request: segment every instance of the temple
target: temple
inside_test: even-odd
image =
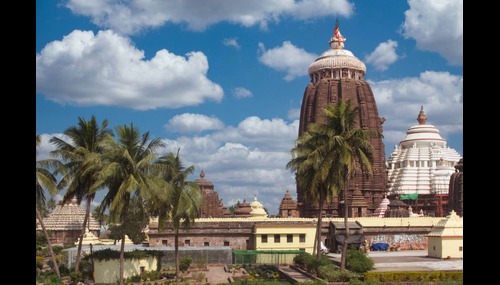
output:
[[[382,124],[386,119],[379,117],[374,95],[369,84],[364,79],[366,68],[365,64],[353,55],[351,51],[344,49],[346,39],[341,35],[337,19],[333,35],[329,42],[331,48],[322,53],[309,67],[308,72],[310,77],[310,81],[305,90],[301,107],[299,127],[299,138],[311,123],[323,122],[323,108],[329,104],[334,104],[341,100],[350,100],[360,110],[357,123],[359,128],[372,130],[382,133]],[[384,145],[381,137],[377,138],[370,138],[370,142],[374,147],[373,162],[373,176],[369,178],[361,172],[348,184],[348,200],[351,207],[349,213],[349,217],[366,216],[371,215],[383,199],[387,182],[386,178],[385,155]],[[318,205],[304,200],[304,189],[300,188],[297,182],[297,208],[301,217],[316,217]],[[343,216],[343,201],[339,201],[338,197],[343,197],[342,192],[328,205],[324,205],[324,216],[333,217]]]
[[[199,187],[201,191],[203,199],[203,203],[200,211],[199,218],[222,217],[226,214],[227,209],[224,208],[222,202],[219,198],[218,193],[214,189],[214,184],[206,179],[205,178],[205,174],[203,170],[200,173],[200,178],[196,179],[195,182]]]
[[[51,232],[51,242],[54,244],[72,244],[78,240],[82,232],[83,227],[82,227],[85,214],[85,210],[77,203],[77,199],[74,198],[64,205],[57,205],[55,209],[45,218],[43,220],[46,230]],[[99,223],[90,215],[87,225],[87,230],[95,236],[99,236],[100,227]],[[37,222],[37,232],[42,230],[41,226]]]
[[[457,151],[446,146],[446,140],[441,137],[438,130],[434,125],[426,124],[427,117],[422,106],[417,118],[419,124],[411,127],[407,130],[407,135],[394,149],[387,161],[388,185],[387,190],[390,201],[396,196],[417,211],[423,210],[424,214],[432,216],[443,217],[449,213],[448,204],[448,194],[451,176],[455,171],[454,166],[461,158]]]

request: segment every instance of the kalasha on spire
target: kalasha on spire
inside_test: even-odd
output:
[[[337,17],[336,21],[336,25],[335,25],[333,37],[330,39],[329,43],[332,49],[341,49],[344,47],[344,43],[346,40],[342,35],[340,32],[339,27],[339,22]]]

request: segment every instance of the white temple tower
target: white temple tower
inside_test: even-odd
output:
[[[448,190],[451,176],[455,171],[454,166],[461,158],[460,154],[455,150],[446,146],[446,140],[441,137],[438,130],[435,126],[426,124],[427,119],[422,106],[417,120],[420,124],[412,126],[408,129],[406,137],[396,146],[387,161],[388,181],[388,186],[387,190],[390,197],[396,197],[403,200],[417,212],[423,209],[426,215],[445,216],[448,214],[446,210]]]

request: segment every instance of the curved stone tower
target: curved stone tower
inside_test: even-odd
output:
[[[305,132],[309,124],[323,121],[322,115],[323,109],[327,104],[334,104],[341,100],[351,100],[353,104],[359,108],[358,126],[364,129],[370,129],[382,132],[382,125],[385,119],[379,116],[374,96],[369,84],[364,79],[366,68],[365,64],[353,55],[351,51],[344,49],[345,38],[341,35],[337,21],[333,35],[329,42],[331,49],[325,51],[311,64],[308,70],[310,81],[305,90],[301,107],[299,130],[299,137]],[[350,209],[349,216],[367,216],[375,210],[383,199],[386,186],[385,151],[382,138],[369,139],[374,148],[373,165],[374,175],[370,179],[360,173],[348,187],[348,197],[356,196],[356,209]],[[299,212],[301,217],[313,217],[317,215],[317,205],[309,203],[303,199],[303,190],[297,185],[297,199]],[[325,204],[325,216],[343,216],[339,210],[339,201],[336,197],[330,206]]]

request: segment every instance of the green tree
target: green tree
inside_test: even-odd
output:
[[[164,229],[168,224],[174,231],[175,264],[176,268],[176,276],[179,277],[179,257],[178,240],[180,228],[189,228],[194,222],[199,213],[203,200],[200,188],[195,182],[187,181],[188,176],[194,172],[194,166],[185,167],[181,161],[178,150],[176,154],[169,152],[166,156],[160,157],[157,163],[163,166],[162,176],[165,181],[169,183],[170,188],[164,190],[159,205],[157,205],[160,229]]]
[[[303,194],[305,200],[313,203],[318,204],[317,224],[316,226],[314,254],[316,254],[316,259],[319,261],[321,257],[321,237],[322,215],[324,204],[331,202],[332,198],[338,195],[339,189],[337,184],[335,183],[336,165],[332,163],[334,158],[331,147],[329,143],[331,134],[326,129],[322,128],[324,124],[316,123],[310,125],[305,133],[296,140],[296,146],[291,150],[292,158],[287,164],[287,169],[290,169],[296,173],[298,187],[306,190]]]
[[[80,234],[76,259],[75,264],[75,271],[78,272],[81,253],[83,236],[88,222],[92,202],[98,189],[93,187],[95,180],[94,174],[99,170],[93,166],[89,172],[87,159],[93,154],[102,152],[103,150],[99,143],[108,135],[112,135],[112,131],[108,127],[108,121],[104,120],[100,126],[94,116],[88,121],[81,117],[78,118],[78,124],[65,129],[64,134],[69,138],[68,142],[59,137],[53,136],[49,141],[56,146],[56,150],[50,152],[53,156],[61,159],[65,165],[57,171],[64,175],[59,184],[59,189],[68,187],[62,201],[62,205],[76,197],[79,204],[84,199],[86,203],[86,209],[81,233]]]
[[[341,100],[336,104],[325,105],[323,116],[324,122],[312,123],[303,135],[297,139],[296,147],[292,149],[292,159],[286,167],[296,171],[297,182],[302,189],[306,189],[304,197],[310,201],[319,203],[317,228],[316,232],[317,240],[316,244],[318,261],[320,257],[321,219],[324,201],[328,204],[342,189],[344,200],[344,220],[346,231],[344,246],[342,253],[341,270],[345,269],[345,256],[349,237],[348,218],[347,187],[350,180],[355,177],[357,170],[366,175],[372,175],[372,165],[373,147],[369,141],[370,136],[378,136],[382,134],[366,129],[362,129],[357,126],[358,108],[354,106],[350,100],[345,101]]]
[[[37,160],[36,163],[36,215],[39,221],[41,227],[46,239],[48,248],[50,253],[54,271],[60,279],[61,276],[53,250],[51,242],[47,231],[43,221],[43,218],[39,210],[40,205],[45,205],[45,196],[44,189],[47,189],[50,194],[54,195],[58,192],[57,185],[57,180],[55,176],[48,170],[52,167],[58,167],[58,161],[51,159],[44,160]],[[41,137],[38,135],[36,135],[36,148],[40,145],[41,141]],[[36,155],[38,155],[38,151],[36,151]]]
[[[379,137],[383,135],[375,130],[367,129],[363,129],[358,126],[357,118],[359,118],[359,108],[353,105],[350,100],[344,101],[340,100],[337,104],[325,106],[325,124],[314,127],[316,132],[329,134],[329,142],[327,148],[331,150],[333,155],[331,163],[333,164],[331,177],[334,178],[333,183],[337,184],[337,188],[342,190],[344,203],[344,217],[345,233],[341,258],[340,270],[344,270],[346,265],[346,259],[349,237],[349,229],[348,218],[349,214],[348,203],[348,190],[349,186],[355,187],[351,181],[358,175],[364,175],[368,177],[373,176],[373,168],[372,170],[374,148],[370,142],[370,137]]]
[[[129,204],[127,223],[122,224],[118,225],[112,225],[109,227],[110,233],[109,238],[115,240],[122,239],[123,235],[127,235],[133,242],[134,244],[138,244],[144,241],[146,237],[145,233],[142,230],[148,225],[150,216],[145,205],[145,201],[139,197],[133,196],[130,200],[130,206]]]
[[[108,134],[101,144],[105,150],[102,154],[95,155],[93,161],[93,167],[99,170],[98,175],[99,178],[93,187],[100,187],[104,185],[109,189],[99,207],[100,213],[104,213],[105,209],[109,209],[109,222],[123,224],[128,220],[128,213],[131,198],[135,196],[148,200],[155,196],[154,194],[167,187],[163,179],[151,173],[156,173],[154,170],[154,161],[157,157],[156,150],[164,146],[164,143],[159,139],[150,139],[149,131],[141,135],[138,129],[131,122],[130,126],[124,125],[116,127],[117,140],[115,141],[113,137]],[[120,259],[120,279],[119,284],[123,285],[125,235],[121,240]]]

